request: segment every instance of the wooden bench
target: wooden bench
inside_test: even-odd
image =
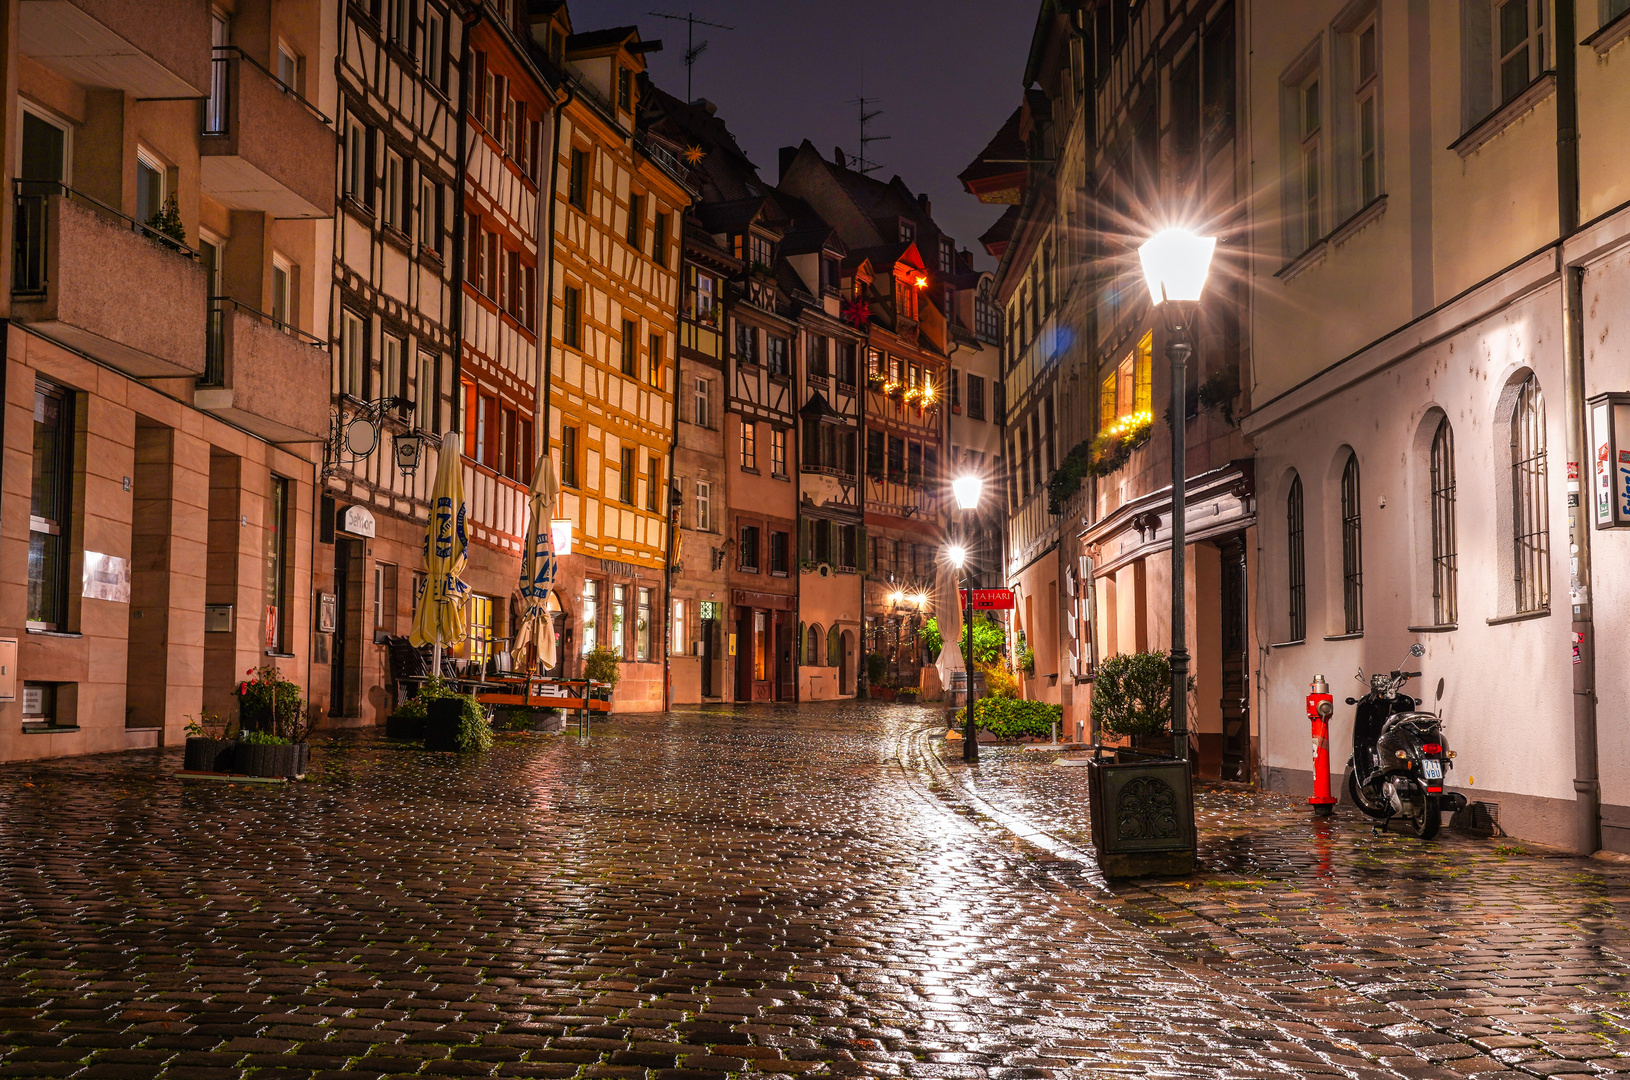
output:
[[[491,678],[476,693],[477,701],[485,705],[539,709],[550,708],[585,711],[593,713],[609,713],[611,702],[590,696],[592,689],[602,685],[584,680],[564,680],[518,675],[509,677]]]

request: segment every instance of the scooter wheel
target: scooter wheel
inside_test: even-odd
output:
[[[1416,822],[1415,832],[1418,838],[1425,840],[1433,839],[1441,827],[1441,801],[1438,795],[1425,795],[1423,802],[1423,812]]]
[[[1388,818],[1392,815],[1386,810],[1371,806],[1363,797],[1354,772],[1349,771],[1347,775],[1347,788],[1349,800],[1365,814],[1373,818],[1382,819]]]

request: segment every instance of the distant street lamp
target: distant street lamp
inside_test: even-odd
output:
[[[965,681],[965,721],[963,737],[963,761],[970,764],[978,762],[978,750],[974,719],[975,701],[972,654],[973,583],[971,573],[967,572],[968,550],[960,544],[949,548],[948,556],[957,569],[962,571],[966,595],[964,610],[964,639],[963,662]],[[952,485],[954,498],[963,512],[964,535],[970,535],[969,524],[980,500],[983,483],[982,478],[974,473],[955,478]]]
[[[1186,645],[1186,439],[1186,362],[1193,350],[1194,323],[1216,244],[1214,237],[1201,237],[1182,229],[1167,229],[1149,238],[1138,251],[1153,305],[1161,311],[1167,333],[1165,352],[1171,366],[1172,489],[1171,494],[1172,605],[1171,658],[1172,692],[1172,729],[1174,756],[1188,760],[1187,693],[1189,654]]]

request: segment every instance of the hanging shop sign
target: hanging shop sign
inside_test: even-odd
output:
[[[1003,588],[994,588],[990,589],[973,589],[973,609],[978,610],[1015,610],[1015,595],[1013,589]],[[962,588],[959,592],[959,604],[966,608],[968,601],[968,590]]]
[[[353,505],[345,509],[341,514],[339,524],[340,530],[354,536],[375,539],[377,532],[376,520],[370,510],[360,505]]]

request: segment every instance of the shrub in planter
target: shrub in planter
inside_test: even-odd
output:
[[[919,701],[921,692],[919,687],[902,687],[895,691],[896,700],[901,703],[915,704]]]
[[[493,729],[480,705],[473,696],[454,692],[438,680],[431,680],[423,686],[415,700],[422,700],[424,712],[424,743],[427,750],[452,751],[463,753],[483,751],[491,747],[493,739]]]
[[[607,685],[599,690],[600,700],[610,700],[610,696],[621,679],[621,657],[617,650],[607,646],[597,646],[586,655],[584,661],[584,678]]]
[[[277,667],[268,666],[257,669],[248,669],[249,678],[238,685],[239,729],[245,732],[255,731],[280,734],[305,722],[306,712],[300,686],[283,678]]]
[[[982,698],[975,704],[975,726],[1000,738],[1017,738],[1025,736],[1051,737],[1055,724],[1062,723],[1062,706],[1038,701],[1007,698]],[[957,726],[966,723],[966,708],[957,711]]]
[[[1158,652],[1112,655],[1101,662],[1096,673],[1092,701],[1092,717],[1099,730],[1107,735],[1136,737],[1155,736],[1166,733],[1171,720],[1172,675],[1169,655]]]
[[[423,739],[427,699],[421,690],[418,694],[402,703],[386,719],[386,737],[394,739]]]
[[[234,741],[231,721],[204,709],[197,717],[189,717],[184,753],[183,770],[201,772],[230,772],[233,766]]]
[[[267,732],[249,731],[241,734],[234,756],[234,771],[245,775],[261,777],[292,777],[301,774],[301,745],[294,744],[282,737]]]
[[[1018,698],[1018,686],[1016,677],[1001,664],[992,664],[982,668],[986,678],[986,687],[984,697],[1014,699]]]
[[[875,652],[867,655],[866,660],[868,684],[872,686],[881,686],[884,681],[887,670],[887,658],[881,653]]]
[[[942,633],[938,625],[937,618],[930,616],[919,629],[918,634],[930,662],[936,662],[944,644]]]

